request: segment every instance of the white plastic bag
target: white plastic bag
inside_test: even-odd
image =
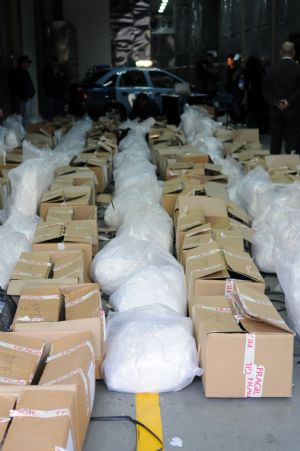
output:
[[[161,305],[134,309],[121,313],[110,313],[108,318],[107,331],[107,352],[102,369],[105,382],[110,390],[133,393],[149,392],[158,393],[181,390],[190,384],[196,376],[200,376],[203,372],[198,366],[198,356],[192,330],[192,322],[190,318],[183,317]]]
[[[130,237],[136,238],[140,240],[156,242],[166,250],[171,251],[173,240],[173,221],[165,210],[159,205],[148,205],[142,207],[142,208],[129,216],[126,216],[122,225],[118,228],[117,236]]]
[[[182,315],[186,315],[186,283],[183,268],[179,268],[178,265],[169,265],[160,265],[156,266],[152,265],[146,266],[135,273],[117,290],[110,296],[110,302],[115,311],[121,312],[133,308],[157,304],[161,304]]]
[[[126,191],[122,191],[115,195],[112,201],[106,209],[104,219],[108,226],[118,229],[123,222],[127,220],[125,219],[138,211],[140,211],[148,205],[159,204],[161,200],[162,191],[162,187],[161,183],[157,181],[150,183],[146,181],[129,187]]]
[[[25,130],[23,126],[22,120],[22,116],[14,114],[15,115],[8,116],[5,120],[3,124],[6,129],[7,129],[7,133],[5,139],[5,146],[7,151],[9,151],[15,148],[20,146],[22,141],[24,138],[25,134]]]
[[[17,231],[8,226],[5,225],[0,227],[0,246],[1,250],[0,255],[0,286],[5,289],[6,289],[12,272],[22,252],[31,251],[31,245],[24,234]]]
[[[125,237],[120,236],[113,239],[101,250],[96,255],[92,263],[91,272],[92,279],[99,284],[104,292],[110,295],[113,293],[134,274],[134,272],[148,265],[176,265],[180,268],[181,266],[170,253],[154,242],[148,242],[125,236]]]
[[[21,164],[16,168],[12,169],[9,173],[9,178],[12,190],[11,199],[11,205],[25,216],[33,216],[36,214],[40,199],[42,195],[49,187],[52,182],[54,175],[54,166],[50,164],[45,164],[44,159],[40,158],[36,159],[31,159]]]

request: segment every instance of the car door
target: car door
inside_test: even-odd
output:
[[[92,84],[90,86],[88,90],[87,102],[89,106],[89,110],[95,112],[100,112],[106,104],[110,103],[115,101],[115,89],[117,78],[117,74],[106,74],[105,76],[98,79]]]
[[[162,100],[161,96],[164,94],[175,94],[175,87],[176,83],[184,83],[183,80],[175,76],[164,71],[160,70],[152,69],[154,70],[149,70],[148,74],[153,88],[153,99],[158,106],[161,111],[162,109]]]
[[[133,97],[142,92],[147,94],[151,94],[151,90],[147,82],[144,71],[140,69],[136,69],[128,69],[118,72],[119,78],[116,88],[116,98],[117,102],[121,103],[126,109],[127,113],[129,113],[131,109],[130,101],[132,104]]]

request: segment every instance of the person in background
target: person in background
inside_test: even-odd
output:
[[[46,66],[42,73],[42,77],[41,78],[45,93],[46,101],[46,118],[51,119],[55,116],[60,116],[64,115],[65,111],[65,98],[67,83],[67,75],[64,69],[60,63],[59,63],[57,58],[52,58],[51,62]]]
[[[13,99],[13,109],[14,113],[21,115],[23,119],[23,123],[25,130],[29,120],[29,110],[30,100],[34,97],[35,93],[35,89],[29,71],[30,66],[32,62],[27,55],[21,55],[18,60],[17,66],[11,73],[11,78],[10,82],[11,92]]]
[[[293,151],[300,152],[299,139],[300,111],[300,67],[294,60],[295,52],[295,48],[292,42],[287,41],[282,44],[281,51],[281,61],[267,70],[263,85],[263,91],[264,97],[270,108],[271,153],[276,154],[280,154],[283,140],[285,140],[285,146],[287,154]]]
[[[246,120],[248,128],[258,128],[261,130],[265,124],[265,119],[267,114],[266,107],[266,103],[263,96],[263,82],[265,74],[265,71],[261,62],[259,58],[255,56],[250,56],[246,62],[245,71],[245,92],[246,96],[245,100],[246,106]]]

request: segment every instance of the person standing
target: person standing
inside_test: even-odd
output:
[[[281,48],[281,59],[280,63],[268,69],[264,80],[263,89],[264,97],[270,108],[271,154],[277,154],[281,153],[282,143],[285,139],[285,146],[287,154],[294,150],[299,153],[300,149],[299,142],[300,111],[300,67],[293,59],[295,55],[295,48],[293,42],[285,41]]]
[[[29,119],[29,103],[35,94],[35,90],[29,71],[30,66],[32,62],[27,55],[23,55],[19,57],[17,67],[12,71],[11,76],[11,91],[13,99],[13,107],[14,113],[19,114],[23,117],[23,124],[26,130]]]
[[[61,116],[65,114],[65,98],[67,83],[67,76],[65,71],[61,64],[58,62],[57,58],[52,58],[51,62],[46,66],[42,74],[42,81],[44,88],[46,100],[46,113],[47,119],[51,119],[55,116]]]

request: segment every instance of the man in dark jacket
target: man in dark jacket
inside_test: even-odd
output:
[[[29,68],[32,61],[25,55],[19,56],[17,67],[12,71],[11,76],[11,92],[13,97],[14,107],[14,113],[19,114],[23,117],[24,128],[27,125],[29,117],[28,111],[30,99],[35,95],[35,89],[29,72]]]
[[[276,154],[281,153],[282,140],[285,139],[286,148],[286,152],[296,151],[300,152],[299,139],[300,113],[300,66],[293,60],[295,53],[294,43],[286,41],[282,46],[281,51],[282,58],[280,63],[272,67],[267,70],[264,82],[263,89],[264,96],[270,107],[270,122],[271,144],[271,153]]]

